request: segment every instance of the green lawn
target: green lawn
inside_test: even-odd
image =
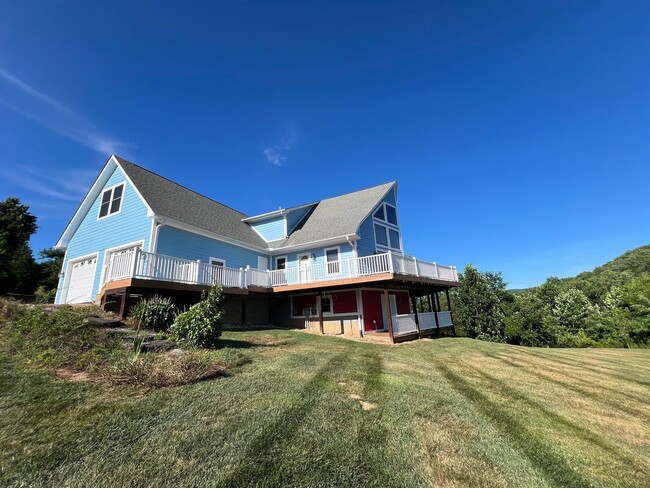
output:
[[[0,358],[0,485],[31,486],[432,486],[650,486],[650,350],[554,350],[530,349],[463,339],[424,340],[392,347],[275,330],[224,334],[224,345],[246,349],[251,361],[222,377],[187,386],[145,391],[132,387],[112,387],[100,384],[66,382],[12,365],[8,358]],[[360,400],[374,404],[376,408],[362,410]]]

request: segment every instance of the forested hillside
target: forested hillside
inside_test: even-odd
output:
[[[550,276],[542,286],[510,293],[505,290],[506,285],[498,273],[480,272],[469,264],[466,268],[460,280],[460,286],[455,294],[456,318],[464,335],[494,341],[533,346],[568,347],[623,347],[646,346],[650,341],[650,244],[625,253],[613,260],[589,272],[582,273],[576,277],[561,279]]]

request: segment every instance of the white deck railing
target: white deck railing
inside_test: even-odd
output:
[[[416,321],[416,314],[402,314],[400,315],[393,315],[392,318],[393,335],[398,336],[418,332],[418,327]]]
[[[113,256],[105,266],[103,283],[128,278],[140,278],[183,283],[208,285],[217,284],[227,287],[246,288],[250,286],[263,287],[277,287],[340,280],[388,273],[421,277],[453,282],[458,282],[457,270],[452,266],[444,266],[389,252],[385,253],[324,263],[318,263],[272,271],[247,268],[229,268],[176,257],[150,253],[135,249],[136,250]]]

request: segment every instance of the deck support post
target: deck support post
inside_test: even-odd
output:
[[[434,311],[434,307],[433,307],[431,294],[430,293],[426,296],[427,298],[429,308],[429,312],[433,312]]]
[[[388,325],[389,336],[392,344],[394,342],[393,327],[392,321],[392,317],[390,307],[390,303],[388,289],[385,287],[384,291],[386,314]]]
[[[455,330],[455,326],[453,321],[452,310],[449,292],[449,288],[445,290],[446,295],[448,308],[450,315],[450,319],[452,323],[452,332],[454,336],[456,335]]]
[[[126,304],[128,297],[128,289],[124,289],[124,291],[122,295],[120,306],[119,316],[122,321],[126,318],[126,312],[127,312],[126,308]]]
[[[420,335],[419,318],[416,303],[416,298],[415,296],[411,296],[411,302],[415,319],[416,328],[418,333]]]
[[[317,298],[317,305],[319,317],[319,325],[320,335],[324,335],[323,313],[322,308],[322,292],[319,292]]]
[[[434,309],[433,309],[436,326],[436,330],[437,336],[440,336],[440,327],[437,312],[438,314],[439,308],[439,302],[437,302],[438,293],[436,292],[433,297],[433,301]],[[431,300],[431,295],[429,297]]]

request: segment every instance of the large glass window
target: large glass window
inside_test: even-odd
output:
[[[388,240],[386,231],[386,227],[383,226],[378,224],[375,224],[375,229],[376,243],[381,246],[388,247]]]
[[[99,213],[99,218],[103,218],[116,213],[120,211],[124,188],[124,184],[122,184],[105,190],[102,195]]]
[[[396,208],[391,206],[391,205],[386,204],[385,206],[386,210],[386,220],[390,223],[394,225],[397,225],[397,215]]]
[[[389,229],[389,233],[390,247],[394,249],[400,249],[400,241],[399,234],[400,233],[395,230],[391,229]]]

